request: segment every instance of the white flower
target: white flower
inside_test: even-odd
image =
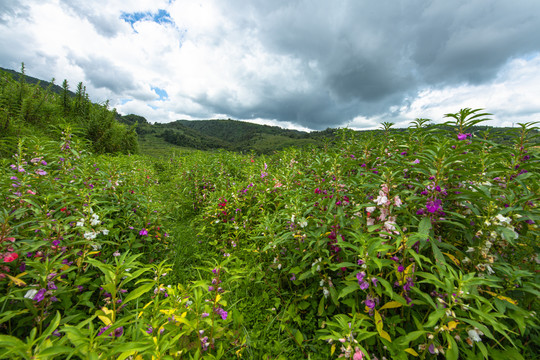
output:
[[[28,290],[26,294],[25,293],[24,298],[31,299],[35,298],[34,297],[38,292],[38,290],[33,289],[29,289],[31,290]]]
[[[467,331],[467,332],[472,341],[479,342],[481,342],[482,341],[478,332],[476,329],[471,329]]]
[[[324,285],[324,280],[321,280],[320,283],[320,287],[323,287]]]
[[[90,222],[92,226],[95,226],[100,224],[99,217],[98,215],[94,214],[93,213],[92,218]]]
[[[318,273],[320,270],[320,265],[317,265],[316,270]]]
[[[375,211],[376,209],[376,207],[374,206],[370,207],[367,207],[366,210],[367,212],[371,213]]]
[[[379,195],[375,200],[376,204],[379,205],[384,205],[388,201],[388,197],[387,199],[386,195],[380,194]]]
[[[303,220],[305,221],[302,221],[299,223],[300,227],[304,228],[305,227],[308,225],[307,221]]]
[[[496,216],[495,217],[499,222],[503,223],[510,224],[511,219],[508,217],[504,217],[503,215],[499,214]]]
[[[85,219],[83,218],[81,218],[79,222],[77,222],[76,226],[79,227],[85,226],[84,225],[84,223]]]
[[[295,215],[293,214],[291,217],[291,223],[294,223],[295,219]]]
[[[108,229],[104,229],[103,231],[102,229],[102,234],[104,235],[108,235],[109,234],[109,230]]]
[[[323,291],[324,296],[326,299],[329,295],[330,294],[327,288],[325,287],[324,286]]]
[[[280,271],[282,267],[282,264],[278,264],[278,266],[277,266]]]
[[[92,231],[93,232],[87,232],[84,234],[84,238],[88,240],[91,240],[95,239],[97,234],[96,233]]]

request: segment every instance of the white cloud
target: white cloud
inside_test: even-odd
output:
[[[121,113],[137,113],[152,122],[168,122],[178,119],[233,118],[300,129],[323,129],[327,127],[377,128],[382,121],[394,122],[398,126],[405,126],[416,117],[428,117],[440,122],[444,113],[455,112],[464,107],[483,108],[494,114],[492,126],[537,120],[540,110],[536,94],[540,93],[540,45],[536,39],[540,26],[530,15],[540,8],[539,2],[528,0],[510,6],[506,1],[474,2],[458,0],[450,6],[443,2],[408,2],[406,6],[390,6],[380,3],[345,2],[331,6],[324,2],[270,2],[163,0],[110,1],[56,0],[20,0],[17,6],[0,6],[0,66],[17,69],[25,61],[28,74],[45,79],[68,80],[73,90],[81,80],[93,100],[102,102],[108,99]],[[164,89],[169,98],[160,100],[152,88]]]

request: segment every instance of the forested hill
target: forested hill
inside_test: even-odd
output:
[[[247,122],[228,119],[224,120],[218,120],[179,120],[168,125],[173,126],[179,124],[196,130],[202,133],[230,142],[246,141],[252,138],[258,134],[265,134],[283,136],[296,139],[309,138],[309,133],[302,131],[281,128],[277,126],[261,125]]]
[[[85,87],[81,81],[76,87],[76,93],[70,92],[68,80],[63,80],[62,87],[25,75],[24,63],[19,74],[11,70],[6,71],[0,70],[0,157],[8,157],[14,154],[19,143],[34,138],[41,140],[58,140],[62,138],[71,138],[71,134],[77,135],[76,139],[87,144],[86,149],[96,153],[138,153],[138,139],[133,127],[126,126],[116,120],[117,113],[109,108],[108,102],[97,104],[91,102]]]

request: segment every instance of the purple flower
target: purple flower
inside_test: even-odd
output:
[[[365,272],[360,272],[356,274],[357,280],[358,278],[358,283],[360,284],[363,280],[366,274]]]
[[[216,308],[215,311],[218,315],[220,315],[223,320],[226,320],[228,315],[227,311],[223,310],[225,309],[220,308]]]
[[[98,336],[101,335],[110,328],[110,325],[107,325],[107,326],[100,328],[99,333],[98,331]]]
[[[148,232],[146,228],[142,228],[144,229],[140,230],[139,235],[143,236],[147,236],[148,234]]]
[[[359,283],[360,287],[361,290],[365,290],[369,288],[369,283],[366,281],[361,281],[363,282]]]
[[[123,335],[123,331],[124,331],[123,327],[119,327],[114,330],[114,335],[115,337],[119,337]]]
[[[375,305],[375,301],[372,298],[368,297],[367,299],[366,297],[365,304],[366,306],[371,309],[374,309],[376,304]]]
[[[442,203],[440,199],[433,199],[429,201],[428,201],[426,205],[426,207],[427,211],[431,213],[435,213],[439,210],[441,210],[441,203]]]
[[[201,314],[202,319],[203,318],[207,317],[210,315],[208,313],[204,312]]]
[[[403,286],[404,291],[408,292],[414,285],[414,283],[411,277],[407,277],[406,283]]]
[[[41,169],[37,169],[35,172],[36,172],[36,174],[40,175],[44,176],[42,175],[47,175],[47,172]]]
[[[57,287],[53,281],[49,281],[48,284],[49,291],[50,290],[57,290]]]
[[[419,164],[420,162],[420,160],[418,159],[416,159],[412,162],[415,164]]]
[[[402,272],[404,271],[404,266],[400,264],[397,269],[397,271],[401,273]]]
[[[371,279],[372,283],[373,283],[374,287],[377,287],[377,281],[378,283],[377,277],[376,279],[375,277]]]
[[[213,286],[209,286],[208,289],[209,292],[214,291],[214,287]]]
[[[292,281],[296,280],[296,277],[294,273],[292,273],[290,279]]]
[[[467,138],[467,134],[461,133],[460,132],[457,136],[458,140],[465,140]]]
[[[44,300],[44,297],[46,290],[47,289],[43,288],[39,290],[33,298],[33,300],[37,302],[42,302],[40,301]]]

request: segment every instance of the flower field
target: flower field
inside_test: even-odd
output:
[[[378,133],[359,133],[342,129],[338,140],[307,149],[292,148],[267,156],[226,152],[189,152],[162,161],[141,156],[98,156],[87,152],[84,143],[65,128],[61,142],[25,138],[11,158],[0,162],[0,358],[12,359],[380,359],[534,359],[540,351],[539,294],[540,152],[533,146],[534,124],[522,124],[513,131],[510,144],[492,140],[489,133],[475,133],[471,130],[487,116],[478,110],[465,109],[449,115],[448,130],[428,126],[425,119],[414,120],[409,129],[394,132],[386,122]]]

